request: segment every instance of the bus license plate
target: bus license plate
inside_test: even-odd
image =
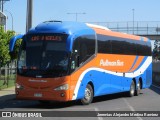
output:
[[[34,97],[42,97],[42,94],[40,93],[36,93],[35,92]]]

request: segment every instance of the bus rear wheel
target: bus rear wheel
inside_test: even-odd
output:
[[[141,90],[141,84],[140,80],[139,80],[137,85],[135,95],[138,96],[140,94]]]
[[[93,99],[93,89],[91,85],[89,83],[86,87],[85,91],[85,95],[83,99],[81,99],[81,103],[84,105],[87,105],[91,103]]]
[[[128,97],[133,97],[135,94],[135,82],[133,80],[130,86],[130,90],[128,94],[130,96]]]

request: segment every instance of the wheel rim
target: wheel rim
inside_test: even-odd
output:
[[[90,101],[91,97],[91,93],[90,89],[86,88],[85,91],[85,95],[84,99],[87,101]]]
[[[140,80],[137,85],[137,90],[139,94],[141,89],[140,84]]]
[[[135,89],[134,83],[132,83],[131,88],[131,94],[134,95]]]

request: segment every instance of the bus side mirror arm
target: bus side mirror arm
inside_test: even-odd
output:
[[[12,56],[14,56],[14,47],[16,43],[17,40],[22,39],[24,35],[20,35],[22,34],[14,36],[10,39],[9,48],[9,53],[12,59]]]
[[[16,42],[18,39],[22,39],[24,35],[15,35],[17,36],[13,36],[10,40],[9,47],[9,52],[13,52],[14,51],[14,47],[16,43]]]

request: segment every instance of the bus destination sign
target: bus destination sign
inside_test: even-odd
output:
[[[36,35],[31,37],[31,41],[45,41],[43,40],[48,41],[62,41],[62,36],[52,35],[45,35],[47,36],[43,35]]]

